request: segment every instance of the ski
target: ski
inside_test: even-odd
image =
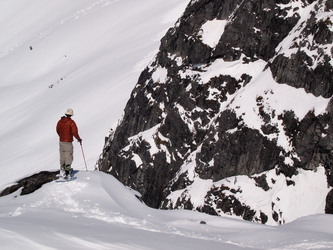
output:
[[[77,177],[75,176],[70,176],[72,177],[64,178],[66,177],[57,179],[54,181],[58,183],[61,182],[69,182],[77,179]]]
[[[56,182],[69,182],[74,180],[78,178],[74,175],[79,171],[71,169],[69,172],[67,177],[66,178],[65,171],[61,170],[60,169],[60,173],[57,175],[58,179],[53,180]]]

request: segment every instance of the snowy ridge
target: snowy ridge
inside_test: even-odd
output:
[[[112,176],[98,172],[87,172],[81,171],[75,175],[79,178],[73,182],[63,183],[51,183],[44,185],[41,189],[30,195],[16,197],[17,193],[0,198],[0,220],[1,224],[0,237],[3,249],[66,249],[150,249],[201,249],[205,247],[212,249],[301,249],[328,248],[333,247],[331,239],[333,232],[329,226],[332,222],[330,217],[325,218],[319,215],[301,219],[284,227],[270,227],[251,223],[227,217],[217,217],[190,211],[165,211],[152,209],[146,206],[135,197],[138,193],[122,185]],[[207,224],[200,224],[203,220]],[[311,228],[306,227],[311,224]]]

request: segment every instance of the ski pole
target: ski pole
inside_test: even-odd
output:
[[[82,153],[85,165],[86,169],[86,171],[88,171],[85,157],[82,144],[80,141],[81,149]]]

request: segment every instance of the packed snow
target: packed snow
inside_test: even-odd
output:
[[[333,216],[323,214],[304,217],[279,227],[266,226],[229,217],[218,217],[191,211],[163,211],[149,208],[137,199],[138,193],[124,186],[111,176],[92,170],[102,150],[105,136],[116,124],[141,72],[153,58],[158,48],[160,39],[182,14],[189,0],[70,0],[30,0],[1,0],[0,5],[0,75],[0,112],[2,119],[0,126],[0,164],[1,168],[0,185],[1,190],[17,180],[42,170],[54,170],[59,168],[58,157],[58,139],[55,129],[56,124],[68,107],[74,109],[74,119],[78,126],[89,171],[86,171],[80,147],[75,143],[74,167],[77,179],[71,182],[60,183],[50,182],[32,194],[24,196],[19,195],[20,190],[10,195],[0,198],[0,235],[1,249],[185,249],[333,249]],[[210,31],[217,27],[222,33],[224,23],[215,21],[203,26],[203,37],[205,42],[213,46],[218,40]],[[166,72],[162,68],[154,76],[162,82],[166,80]]]
[[[215,48],[224,32],[225,27],[227,23],[227,20],[219,20],[215,19],[206,22],[203,24],[199,33],[201,37],[203,43],[211,47],[211,48]]]
[[[167,78],[167,70],[166,68],[158,67],[154,73],[152,74],[152,78],[154,82],[165,83]]]
[[[172,210],[157,210],[148,207],[137,199],[138,193],[124,186],[111,176],[97,171],[80,171],[76,173],[77,179],[71,182],[61,183],[52,182],[45,185],[34,193],[26,196],[18,196],[19,191],[0,199],[0,233],[1,249],[137,249],[224,249],[333,249],[332,233],[333,216],[325,215],[317,215],[305,217],[288,224],[278,227],[273,227],[252,223],[229,217],[217,217],[192,211]]]

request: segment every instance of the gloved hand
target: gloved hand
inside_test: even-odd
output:
[[[82,146],[82,139],[81,139],[79,140],[78,141]]]

